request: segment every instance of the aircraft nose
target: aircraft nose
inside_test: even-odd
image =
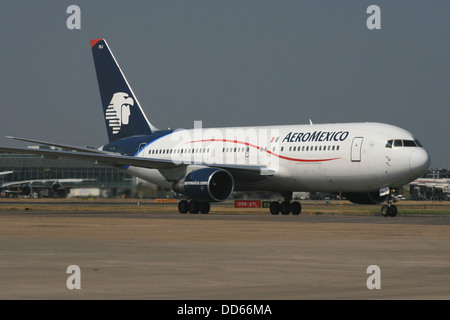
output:
[[[421,175],[427,171],[430,165],[430,159],[429,155],[426,151],[426,150],[422,148],[414,151],[410,154],[410,166],[412,171],[420,176]]]

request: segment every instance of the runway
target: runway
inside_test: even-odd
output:
[[[246,214],[226,213],[203,215],[186,215],[158,211],[156,206],[149,212],[130,210],[105,211],[61,210],[50,211],[1,209],[0,214],[0,299],[122,299],[205,300],[278,299],[287,300],[310,299],[450,299],[450,217],[444,215],[383,217],[379,216],[333,215],[272,216],[268,214],[250,213]],[[80,266],[81,289],[68,290],[66,283],[70,274],[65,272],[70,265]],[[381,289],[369,289],[367,268],[373,265],[379,266]]]

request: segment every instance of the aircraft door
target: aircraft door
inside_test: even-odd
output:
[[[361,154],[363,139],[363,137],[355,137],[352,142],[351,153],[351,161],[354,162],[360,162],[361,160]]]
[[[144,142],[145,143],[140,143],[137,149],[137,153],[138,152],[148,144]]]

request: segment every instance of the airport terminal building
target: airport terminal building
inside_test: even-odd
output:
[[[437,201],[450,200],[450,172],[446,169],[431,169],[426,172],[422,178],[417,179],[410,184],[410,200],[435,200]]]
[[[29,187],[35,196],[55,196],[55,193],[59,196],[66,196],[71,192],[78,190],[84,189],[87,195],[94,190],[93,196],[103,196],[108,197],[122,194],[129,195],[133,186],[133,177],[121,171],[108,166],[97,165],[90,162],[77,160],[65,159],[47,159],[40,156],[0,153],[0,172],[12,172],[0,176],[0,182],[2,185],[2,196],[12,196],[12,192],[5,192],[6,186],[13,182],[18,182],[18,185],[8,187],[11,191],[20,190],[20,188]],[[59,180],[59,192],[52,193],[50,189]]]

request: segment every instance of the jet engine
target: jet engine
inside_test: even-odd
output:
[[[379,191],[374,191],[372,192],[362,192],[346,193],[342,193],[342,197],[344,197],[348,200],[354,203],[361,204],[378,204],[382,203],[386,201],[388,197],[388,195],[381,196],[379,195]]]
[[[185,195],[194,200],[205,202],[217,202],[226,200],[232,193],[234,188],[234,182],[233,178],[229,172],[222,169],[212,168],[202,168],[189,173],[186,177],[175,183],[172,187],[174,191]]]
[[[54,194],[55,194],[59,197],[66,197],[67,193],[67,189],[63,187],[62,186],[57,180],[52,186],[51,188]]]
[[[31,194],[32,190],[32,186],[29,184],[25,184],[20,187],[20,193],[25,196],[29,196]]]
[[[61,184],[59,182],[55,182],[52,186],[52,188],[51,188],[54,193],[58,193],[58,192],[61,188]]]

